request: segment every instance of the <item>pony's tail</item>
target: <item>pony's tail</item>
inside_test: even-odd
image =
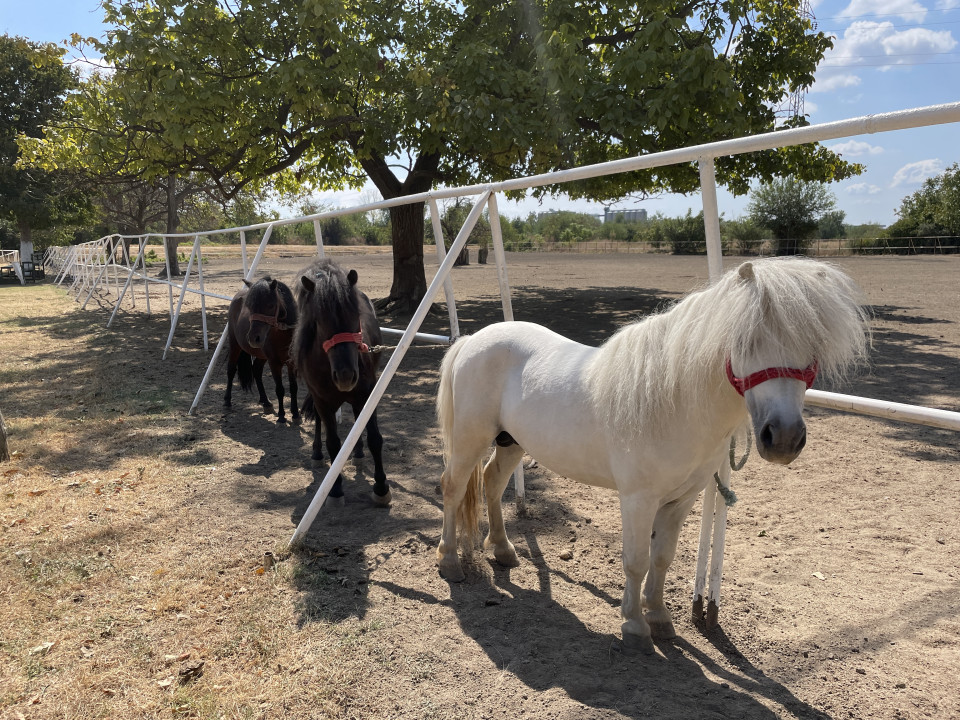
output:
[[[459,354],[466,344],[462,342],[455,342],[447,351],[441,363],[439,384],[436,402],[436,409],[441,435],[444,464],[448,465],[451,455],[453,439],[454,406],[453,379],[453,367]],[[472,549],[478,543],[479,533],[480,500],[483,481],[482,463],[478,463],[471,474],[466,493],[457,510],[457,525],[461,530],[460,541],[466,547]]]
[[[467,487],[467,491],[457,511],[457,525],[461,530],[460,540],[463,547],[471,551],[476,547],[480,539],[481,492],[483,485],[483,467],[482,462],[478,462],[473,470]]]
[[[454,415],[453,380],[453,366],[457,357],[464,346],[464,342],[455,342],[446,352],[441,364],[440,373],[440,378],[436,402],[436,410],[438,422],[440,427],[444,462],[449,461],[451,446]]]
[[[254,378],[253,374],[252,357],[246,352],[241,350],[237,363],[237,372],[241,387],[244,391],[248,392],[252,391]]]
[[[316,421],[318,418],[312,397],[309,393],[301,406],[300,411],[304,420],[309,421]]]

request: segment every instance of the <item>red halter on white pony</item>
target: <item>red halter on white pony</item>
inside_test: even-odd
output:
[[[441,575],[456,582],[465,578],[457,552],[457,523],[469,537],[477,531],[479,487],[484,486],[490,527],[485,542],[501,565],[516,566],[519,559],[505,532],[500,499],[512,471],[526,452],[559,475],[619,492],[623,527],[623,563],[626,579],[622,608],[624,644],[652,652],[652,638],[671,638],[675,632],[663,598],[665,573],[674,556],[680,528],[694,501],[726,458],[730,436],[749,418],[761,457],[785,465],[798,456],[806,441],[806,428],[801,416],[805,391],[819,373],[835,380],[866,355],[866,316],[859,291],[847,275],[829,264],[796,257],[746,262],[710,287],[690,295],[666,311],[624,327],[599,348],[581,345],[533,323],[497,323],[457,342],[443,360],[437,406],[447,463],[442,477],[444,516],[438,559]],[[494,439],[497,446],[481,472],[479,465]]]

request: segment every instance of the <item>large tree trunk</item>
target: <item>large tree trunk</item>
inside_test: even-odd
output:
[[[391,226],[391,237],[394,265],[393,281],[389,297],[377,302],[378,310],[409,314],[413,313],[426,293],[427,285],[425,277],[423,245],[424,239],[424,202],[390,208]],[[437,180],[440,156],[436,154],[420,155],[403,183],[398,180],[383,157],[375,154],[364,158],[360,163],[385,200],[425,192],[431,189],[433,182]]]
[[[394,265],[393,280],[390,293],[393,309],[404,314],[413,313],[426,292],[427,285],[425,277],[423,244],[424,234],[424,202],[390,208],[391,224],[391,235]]]
[[[177,209],[176,176],[171,173],[168,177],[167,188],[167,227],[166,232],[169,234],[176,233],[179,222]],[[168,265],[171,277],[181,276],[178,257],[179,238],[165,237],[164,242],[165,252],[169,260]],[[166,270],[165,266],[164,275]]]
[[[11,456],[9,450],[7,440],[7,432],[2,412],[0,412],[0,462],[10,460]]]

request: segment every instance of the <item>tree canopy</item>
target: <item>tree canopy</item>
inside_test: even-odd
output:
[[[955,163],[941,174],[925,180],[921,188],[903,199],[897,212],[898,220],[886,230],[890,236],[911,236],[915,237],[945,235],[960,236],[960,163]]]
[[[86,198],[71,181],[68,173],[36,167],[25,168],[16,166],[20,153],[17,139],[21,136],[38,138],[59,119],[65,98],[76,85],[76,76],[62,61],[63,50],[52,44],[37,43],[18,37],[2,35],[0,39],[0,218],[14,223],[19,229],[22,247],[28,252],[32,247],[32,231],[46,228],[57,222],[75,218],[87,208]]]
[[[776,106],[791,93],[812,83],[814,70],[832,41],[800,15],[798,0],[656,0],[596,4],[562,0],[537,0],[527,3],[432,0],[402,2],[318,0],[105,0],[106,21],[116,26],[97,47],[115,70],[114,106],[133,133],[162,139],[140,147],[144,167],[159,167],[173,159],[182,172],[206,172],[227,194],[280,170],[320,188],[359,187],[368,177],[386,199],[427,191],[439,184],[454,185],[493,181],[768,131],[776,126]],[[747,192],[750,180],[790,173],[804,180],[839,180],[860,170],[820,146],[807,146],[718,159],[717,180],[737,193]],[[424,293],[422,204],[391,210],[395,269],[391,298],[409,309]],[[699,188],[697,168],[683,165],[563,185],[568,194],[608,201],[628,193],[689,192]]]
[[[777,241],[776,254],[781,255],[791,255],[800,253],[818,229],[821,220],[835,209],[836,197],[823,183],[801,181],[788,177],[775,179],[763,184],[752,193],[747,209],[750,219],[757,224],[769,228]]]

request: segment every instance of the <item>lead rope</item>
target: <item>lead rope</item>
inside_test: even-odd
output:
[[[749,429],[746,434],[746,450],[739,462],[736,459],[736,435],[731,436],[729,454],[729,458],[730,466],[733,471],[738,471],[743,468],[749,456],[752,443]],[[722,485],[719,474],[715,473],[714,478],[717,485],[718,491],[724,499],[726,506],[731,507],[737,502],[737,496],[733,490]]]

